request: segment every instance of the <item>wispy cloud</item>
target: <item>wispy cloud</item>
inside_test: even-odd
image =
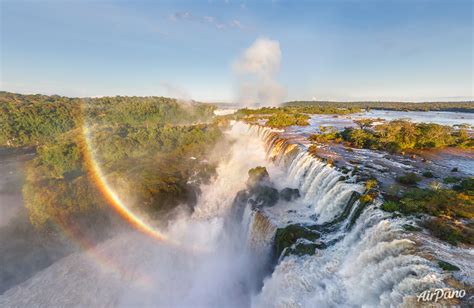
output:
[[[205,16],[195,15],[188,11],[183,12],[176,12],[170,15],[169,18],[172,22],[186,21],[193,22],[210,25],[215,28],[220,30],[231,29],[244,29],[243,25],[240,20],[235,19],[228,21],[224,21],[216,17],[207,15]]]

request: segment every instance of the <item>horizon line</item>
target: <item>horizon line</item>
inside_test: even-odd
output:
[[[443,98],[420,100],[413,99],[411,100],[399,100],[361,99],[347,100],[343,99],[339,100],[311,99],[296,99],[283,101],[279,105],[290,103],[417,103],[474,103],[474,97],[469,97],[450,96]],[[32,95],[55,96],[82,99],[87,99],[115,97],[161,97],[174,99],[184,101],[191,101],[201,103],[220,104],[233,105],[231,104],[240,105],[242,103],[225,100],[201,100],[189,98],[183,98],[161,95],[124,95],[120,94],[114,95],[78,96],[70,96],[58,94],[49,94],[34,92],[27,93],[15,92],[4,90],[0,90],[0,93],[6,93],[24,95]],[[261,103],[255,103],[253,104],[249,104],[259,107],[272,107]],[[245,107],[252,107],[250,106],[242,106]]]

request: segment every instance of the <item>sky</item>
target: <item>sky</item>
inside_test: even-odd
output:
[[[379,100],[412,101],[473,100],[474,43],[473,10],[474,1],[383,0],[283,1],[235,1],[231,0],[193,1],[74,1],[70,0],[44,1],[0,0],[1,7],[1,90],[22,93],[56,94],[70,96],[159,95],[206,101],[236,102],[243,99],[298,100]]]

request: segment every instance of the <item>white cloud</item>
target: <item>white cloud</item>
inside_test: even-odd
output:
[[[238,29],[243,29],[243,27],[242,23],[238,20],[232,20],[230,23],[231,27],[240,28]]]
[[[212,16],[198,16],[186,11],[187,12],[178,12],[174,13],[169,16],[169,20],[174,22],[185,21],[195,22],[209,25],[217,29],[222,30],[230,28],[239,29],[244,29],[244,25],[240,21],[236,19],[229,21],[223,21],[216,17]]]

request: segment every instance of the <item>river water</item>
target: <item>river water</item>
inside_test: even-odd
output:
[[[345,115],[312,115],[309,121],[310,125],[306,126],[293,127],[288,130],[292,132],[305,135],[319,131],[319,126],[332,127],[341,130],[347,127],[356,127],[354,120],[365,118],[380,119],[388,121],[402,119],[418,123],[431,123],[452,126],[466,124],[471,128],[467,129],[472,132],[474,128],[474,113],[454,112],[441,112],[431,111],[427,112],[413,111],[406,112],[400,111],[376,110],[373,110],[360,113]]]

